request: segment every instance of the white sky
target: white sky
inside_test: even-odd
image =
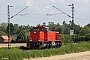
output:
[[[75,23],[80,25],[83,26],[89,23],[90,23],[90,0],[0,0],[0,23],[4,22],[8,22],[7,13],[7,5],[10,5],[14,7],[10,7],[10,16],[12,16],[19,12],[20,11],[26,7],[24,6],[28,6],[28,8],[13,18],[12,17],[11,22],[15,24],[16,23],[20,25],[22,24],[23,25],[28,25],[26,24],[33,25],[42,24],[43,22],[47,23],[49,22],[53,22],[62,24],[64,20],[65,21],[66,21],[68,24],[70,20],[73,20],[67,16],[63,14],[59,14],[62,13],[51,6],[54,6],[66,13],[71,16],[72,10],[71,12],[71,7],[67,5],[75,4],[74,5],[75,9],[74,16],[75,16],[74,21]],[[47,15],[48,14],[50,15]]]

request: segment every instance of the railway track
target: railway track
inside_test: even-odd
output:
[[[11,47],[17,47],[22,46],[26,46],[26,43],[11,43]],[[0,48],[3,47],[8,47],[8,43],[0,43]]]

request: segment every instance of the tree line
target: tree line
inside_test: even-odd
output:
[[[61,35],[62,37],[62,41],[65,43],[69,43],[71,40],[70,31],[72,28],[72,21],[69,21],[71,22],[67,24],[64,20],[62,25],[58,23],[56,24],[53,22],[48,22],[48,25],[45,24],[47,23],[43,22],[42,24],[37,24],[37,25],[48,26],[50,30],[58,31]],[[17,35],[17,39],[12,42],[26,42],[27,35],[28,36],[29,36],[31,29],[32,31],[33,26],[27,25],[21,25],[10,23],[10,35]],[[90,41],[90,24],[88,24],[83,27],[74,23],[74,36],[73,40],[74,42],[83,41]],[[8,35],[8,24],[4,22],[2,23],[0,23],[0,35]]]

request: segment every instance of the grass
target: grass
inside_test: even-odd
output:
[[[59,48],[48,49],[34,50],[28,50],[24,47],[14,47],[9,50],[10,49],[4,48],[0,48],[0,60],[23,60],[25,58],[29,58],[27,59],[39,57],[44,57],[58,55],[66,54],[73,53],[86,51],[90,51],[90,42],[81,42],[79,43],[73,44],[73,46],[70,45],[72,44],[64,44]]]

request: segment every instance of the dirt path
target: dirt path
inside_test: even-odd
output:
[[[74,53],[70,54],[60,55],[48,57],[36,58],[29,59],[30,60],[90,60],[90,51],[85,51],[87,52]],[[24,59],[24,60],[28,60],[28,59]]]

